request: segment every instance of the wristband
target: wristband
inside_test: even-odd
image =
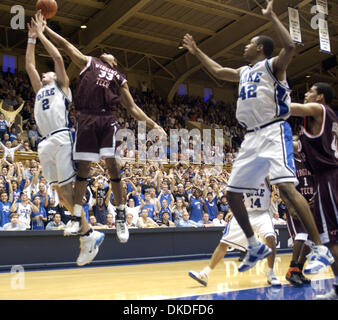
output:
[[[30,38],[28,38],[28,43],[32,44],[36,44],[36,39]]]

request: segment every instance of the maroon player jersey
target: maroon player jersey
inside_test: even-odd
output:
[[[75,102],[75,109],[82,112],[98,114],[99,113],[114,113],[117,109],[120,103],[121,98],[120,93],[120,88],[127,80],[120,72],[113,68],[106,62],[98,58],[93,57],[89,57],[89,60],[85,68],[81,71],[79,79],[79,85]]]
[[[334,111],[328,106],[322,105],[323,111],[323,119],[320,132],[316,135],[312,135],[306,130],[307,128],[306,117],[304,121],[304,128],[302,134],[300,135],[301,151],[305,153],[307,162],[309,163],[311,171],[316,175],[329,170],[333,170],[338,168],[338,120]]]
[[[303,196],[309,203],[314,194],[314,178],[305,161],[305,155],[301,152],[298,157],[296,154],[294,159],[295,161],[296,173],[299,183],[296,188]]]

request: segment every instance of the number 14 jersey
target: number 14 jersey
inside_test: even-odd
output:
[[[279,82],[273,74],[271,65],[272,59],[266,59],[258,62],[253,66],[247,66],[243,67],[240,74],[239,91],[239,96],[237,102],[236,118],[242,126],[248,129],[252,129],[275,120],[278,119],[282,119],[286,120],[290,115],[290,90],[286,81]]]

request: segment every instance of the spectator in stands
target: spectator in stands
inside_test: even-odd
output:
[[[46,221],[47,223],[47,218],[46,211],[44,207],[40,205],[41,200],[39,196],[35,196],[33,202],[36,207],[39,208],[39,212],[35,212],[33,211],[31,215],[32,223],[32,230],[44,230],[44,225]]]
[[[168,211],[163,211],[162,213],[162,217],[161,219],[156,221],[157,224],[161,227],[174,227],[176,226],[175,223],[172,222],[169,218],[170,216]]]
[[[34,123],[30,129],[29,129],[28,133],[28,137],[31,149],[35,151],[37,151],[37,147],[39,140],[39,134],[37,129],[37,125],[35,124]]]
[[[284,225],[286,224],[286,220],[285,220],[280,217],[278,212],[275,212],[273,215],[272,221],[274,225]]]
[[[159,227],[157,223],[152,219],[148,217],[148,210],[146,209],[142,209],[140,215],[140,217],[138,218],[136,226],[139,228],[152,228]]]
[[[205,207],[205,203],[201,196],[202,196],[202,191],[198,187],[194,187],[193,195],[190,198],[190,203],[188,209],[189,214],[190,212],[190,219],[196,222],[202,220],[203,214],[203,212],[207,212],[206,208]]]
[[[218,199],[216,195],[214,197],[213,192],[209,192],[207,193],[207,197],[205,200],[206,211],[209,215],[211,221],[212,220],[216,218],[218,212],[218,208],[217,205]]]
[[[126,224],[128,228],[137,228],[135,223],[133,223],[133,215],[131,213],[127,213],[126,216]]]
[[[212,221],[211,221],[208,213],[206,211],[205,213],[204,211],[203,216],[202,220],[201,220],[197,222],[201,224],[205,227],[215,226],[214,225]]]
[[[216,226],[225,226],[226,224],[225,220],[224,219],[224,213],[220,211],[219,213],[218,211],[217,217],[212,220],[212,221],[215,227]]]
[[[3,230],[6,231],[13,231],[26,230],[25,224],[24,226],[19,220],[19,217],[17,213],[13,212],[10,216],[10,222],[6,223],[3,227]]]
[[[46,229],[47,230],[63,230],[65,228],[65,224],[61,221],[61,214],[59,213],[55,213],[53,217],[53,221],[51,221],[47,224]]]
[[[2,113],[0,113],[0,140],[3,140],[3,137],[5,133],[8,133],[9,123],[5,118],[4,114]]]
[[[126,214],[128,213],[132,215],[133,217],[132,222],[136,225],[139,218],[139,215],[141,211],[141,205],[135,207],[135,202],[133,198],[130,198],[127,203],[126,210]]]
[[[7,194],[4,189],[2,193],[1,191],[0,200],[0,225],[2,228],[5,224],[10,223],[10,217],[11,213],[10,209],[12,205],[13,195],[10,196],[10,200],[8,197],[8,194]]]
[[[173,208],[173,220],[176,226],[178,225],[179,221],[183,218],[183,214],[188,211],[187,210],[186,208],[183,204],[183,199],[181,198],[177,198],[177,200]]]
[[[106,225],[108,229],[116,228],[115,227],[113,214],[109,213],[106,216]]]
[[[47,219],[45,223],[46,226],[49,222],[53,221],[54,215],[57,213],[62,214],[61,212],[64,210],[63,207],[58,204],[55,203],[55,199],[54,197],[50,197],[48,206],[45,208],[46,212]]]
[[[0,101],[0,111],[3,113],[6,120],[9,124],[9,128],[10,127],[15,123],[15,119],[16,117],[21,111],[24,105],[24,102],[22,102],[20,106],[15,111],[13,105],[9,105],[7,110],[6,111],[3,107],[2,108],[4,100]],[[8,102],[10,102],[9,100]]]
[[[150,202],[151,198],[151,196],[149,192],[146,192],[144,196],[144,202],[142,199],[141,202],[142,209],[144,208],[148,209],[148,216],[153,219],[154,219],[154,216],[156,216],[155,208],[153,204]]]
[[[201,227],[204,225],[202,224],[189,219],[189,214],[188,212],[184,212],[183,215],[183,217],[179,222],[177,226],[178,227],[192,227],[196,228]]]
[[[107,226],[98,222],[97,221],[96,217],[94,215],[90,215],[89,219],[89,223],[92,228],[95,229],[107,229]]]
[[[15,152],[21,148],[22,146],[22,144],[21,143],[15,147],[12,147],[12,143],[9,141],[7,141],[5,145],[1,142],[0,141],[0,146],[3,150],[3,159],[5,159],[10,162],[13,163],[14,161]]]

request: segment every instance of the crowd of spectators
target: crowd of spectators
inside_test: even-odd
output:
[[[142,163],[128,160],[138,155],[137,144],[134,149],[126,149],[121,156],[123,165],[121,171],[122,184],[126,206],[126,220],[129,228],[200,227],[224,226],[232,214],[226,199],[226,188],[232,161],[236,158],[245,131],[238,126],[235,117],[235,107],[221,102],[215,102],[213,98],[206,102],[201,97],[177,96],[170,102],[149,90],[131,88],[131,92],[137,105],[141,108],[164,128],[169,135],[172,128],[178,129],[186,127],[186,121],[194,121],[202,123],[212,128],[222,129],[224,134],[228,138],[224,144],[223,154],[224,166],[218,170],[203,163],[191,165],[181,154],[175,164],[167,165],[158,161]],[[5,230],[62,230],[70,218],[70,213],[66,210],[53,187],[49,185],[42,175],[42,169],[37,154],[29,160],[14,161],[15,151],[36,152],[40,138],[34,118],[34,93],[25,74],[0,73],[0,97],[2,112],[0,116],[0,136],[3,156],[0,162],[0,229]],[[83,200],[83,207],[87,219],[93,228],[114,228],[115,216],[114,197],[109,186],[109,178],[103,162],[93,163],[88,180],[87,193]],[[118,118],[121,128],[127,128],[133,131],[136,137],[138,128],[136,121],[128,116],[122,107],[118,112]],[[70,118],[73,132],[76,125],[76,115],[71,111]],[[281,202],[277,190],[278,201],[277,212]],[[271,215],[275,215],[275,210],[271,209]],[[153,143],[148,141],[147,148]],[[168,155],[171,150],[168,144]]]

